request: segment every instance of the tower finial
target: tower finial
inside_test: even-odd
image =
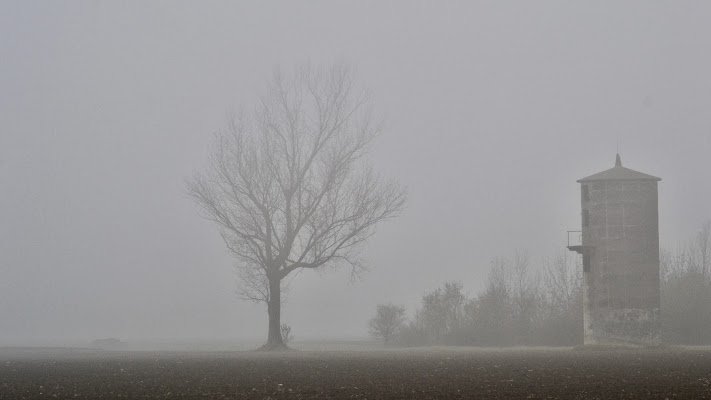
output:
[[[617,153],[616,156],[616,161],[615,165],[616,167],[620,167],[622,166],[621,159],[619,153]]]

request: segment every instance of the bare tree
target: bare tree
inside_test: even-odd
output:
[[[376,338],[383,340],[384,344],[390,343],[391,339],[397,335],[405,322],[405,307],[388,304],[378,304],[376,314],[369,322],[369,330],[371,335]]]
[[[382,180],[363,160],[380,128],[373,116],[367,91],[357,89],[354,72],[346,65],[338,64],[328,68],[300,67],[289,75],[277,70],[265,95],[261,97],[253,114],[243,113],[230,121],[225,128],[216,133],[213,151],[207,171],[188,182],[188,192],[203,211],[204,217],[216,223],[231,254],[236,257],[241,279],[240,295],[244,299],[267,302],[269,320],[268,339],[264,349],[277,349],[284,346],[280,331],[281,292],[286,278],[295,271],[347,265],[356,274],[366,267],[358,255],[363,244],[374,232],[377,224],[400,214],[406,199],[405,190],[395,182]]]
[[[701,226],[694,237],[684,246],[678,246],[675,252],[661,250],[660,257],[661,293],[661,313],[663,334],[666,342],[678,344],[689,344],[698,345],[711,343],[711,279],[709,275],[711,266],[711,222],[707,220]]]
[[[549,258],[544,261],[543,280],[541,288],[541,309],[539,318],[536,324],[534,341],[538,344],[551,345],[573,345],[582,343],[583,337],[583,283],[581,257],[571,257],[568,250],[557,252],[553,258]]]
[[[548,317],[571,310],[581,294],[582,288],[582,280],[581,269],[578,264],[577,258],[571,258],[568,251],[561,251],[555,255],[551,262],[550,259],[545,262],[544,277],[544,289],[547,300],[547,305],[546,310]]]
[[[280,330],[283,343],[287,345],[294,340],[294,336],[291,332],[292,329],[291,326],[285,323],[281,323]]]
[[[711,221],[705,221],[697,233],[690,247],[690,253],[691,261],[697,270],[699,270],[704,277],[708,276],[711,268]]]
[[[512,343],[511,327],[514,315],[512,275],[510,269],[510,259],[503,257],[494,257],[491,262],[486,289],[465,305],[465,322],[468,327],[469,333],[469,344],[486,345],[507,345]]]
[[[438,288],[433,291],[424,294],[421,301],[422,307],[416,311],[415,319],[421,327],[426,336],[428,344],[448,344],[455,341],[463,320],[463,309],[466,299],[462,291],[463,283],[454,281],[449,281],[444,283],[443,287]]]
[[[540,290],[540,274],[536,272],[532,273],[530,270],[528,253],[525,251],[517,250],[514,256],[512,266],[512,280],[511,284],[512,292],[512,298],[514,309],[514,333],[517,337],[516,341],[520,343],[529,344],[533,330],[533,324],[537,319],[540,308],[541,295]]]

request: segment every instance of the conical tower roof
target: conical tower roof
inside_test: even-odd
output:
[[[661,178],[646,174],[623,167],[621,161],[619,154],[617,154],[615,166],[612,168],[578,180],[579,183],[585,182],[602,181],[647,181],[651,180],[660,182]]]

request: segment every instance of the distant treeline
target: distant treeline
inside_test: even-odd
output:
[[[663,335],[662,339],[665,343],[674,344],[702,345],[711,344],[711,221],[707,221],[702,225],[692,240],[672,251],[663,249],[660,253],[661,309]]]
[[[379,305],[376,314],[370,321],[371,334],[387,343],[408,346],[446,345],[507,346],[527,345],[568,346],[583,344],[582,267],[577,256],[563,251],[545,262],[542,268],[536,271],[531,268],[527,253],[518,251],[511,257],[499,257],[492,260],[487,282],[484,290],[473,297],[468,297],[462,292],[463,286],[460,282],[446,282],[443,286],[423,295],[420,306],[409,320],[405,318],[405,308],[393,305]],[[711,344],[711,222],[706,222],[692,240],[674,251],[662,250],[660,256],[662,333],[664,342],[670,344]]]

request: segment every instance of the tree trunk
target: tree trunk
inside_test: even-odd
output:
[[[268,340],[266,345],[264,346],[265,350],[271,350],[283,348],[285,347],[281,336],[280,321],[281,300],[280,281],[278,278],[270,278],[269,281],[270,288],[268,306],[268,315],[269,319],[268,332]]]

